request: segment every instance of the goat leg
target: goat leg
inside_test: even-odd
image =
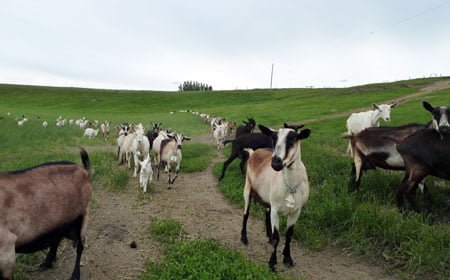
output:
[[[51,246],[46,257],[45,261],[41,264],[40,265],[38,270],[41,271],[45,271],[53,267],[53,262],[55,261],[57,253],[57,249],[59,245],[61,239],[58,240],[54,242]]]

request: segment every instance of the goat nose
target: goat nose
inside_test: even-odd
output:
[[[276,156],[272,157],[271,167],[276,171],[278,171],[282,170],[283,166],[283,162],[282,162],[281,158],[280,158]]]

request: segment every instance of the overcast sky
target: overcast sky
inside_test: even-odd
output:
[[[450,1],[440,0],[343,0],[339,1],[261,0],[203,0],[118,1],[114,0],[39,1],[0,0],[0,83],[14,83],[43,85],[133,89],[176,90],[177,84],[185,80],[195,80],[208,83],[216,89],[268,88],[270,81],[270,66],[274,63],[273,86],[279,88],[314,86],[334,86],[338,87],[435,75],[450,75]]]

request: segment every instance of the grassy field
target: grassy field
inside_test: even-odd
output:
[[[404,96],[418,91],[420,87],[433,83],[439,79],[423,79],[385,84],[377,84],[341,89],[290,89],[234,91],[199,93],[121,91],[5,85],[0,85],[0,142],[0,170],[11,170],[29,167],[46,161],[65,159],[79,162],[78,146],[87,146],[93,163],[95,186],[121,192],[128,182],[130,173],[116,166],[113,146],[106,151],[104,141],[100,139],[82,139],[82,130],[75,127],[54,128],[54,122],[59,115],[70,119],[84,116],[89,119],[110,120],[114,126],[123,121],[138,122],[148,125],[152,122],[163,122],[163,126],[190,136],[209,134],[210,130],[199,117],[184,113],[177,113],[181,109],[190,109],[222,116],[238,122],[250,115],[258,122],[275,128],[286,121],[298,123],[355,108],[370,108],[371,103]],[[402,172],[369,171],[362,179],[361,190],[357,193],[348,193],[351,158],[345,155],[346,142],[339,135],[345,131],[345,117],[330,120],[310,122],[308,126],[312,129],[312,136],[302,143],[302,157],[308,171],[312,193],[295,230],[296,238],[306,246],[316,249],[333,246],[366,256],[372,260],[398,272],[406,278],[446,278],[450,273],[449,183],[427,178],[434,204],[431,216],[426,217],[408,212],[400,213],[393,204],[395,189],[401,178]],[[191,143],[184,145],[182,172],[194,172],[204,169],[215,154],[206,145]],[[421,98],[399,106],[391,112],[392,125],[414,122],[427,122],[431,117],[421,106]],[[233,203],[242,204],[243,177],[234,163],[230,168],[219,187]],[[423,97],[434,105],[449,105],[450,89]],[[205,240],[206,244],[180,245],[194,251],[203,246],[217,248],[217,244]],[[29,122],[19,129],[14,118],[26,113],[29,117]],[[42,128],[42,120],[48,120],[50,125],[46,130]],[[168,258],[177,257],[168,249]],[[215,169],[216,173],[221,167],[219,163]],[[30,260],[21,258],[24,264]]]

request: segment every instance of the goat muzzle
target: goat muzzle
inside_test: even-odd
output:
[[[272,158],[271,167],[276,171],[281,171],[283,168],[283,162],[280,157],[275,156],[273,157]]]

